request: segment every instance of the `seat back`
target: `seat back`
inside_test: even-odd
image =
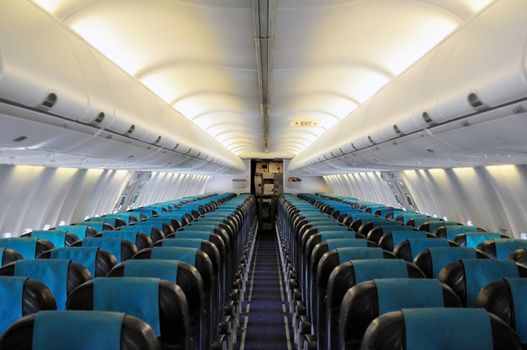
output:
[[[173,232],[167,229],[163,230],[163,227],[158,227],[158,225],[154,224],[148,220],[146,221],[138,222],[133,225],[125,226],[119,228],[119,230],[127,230],[125,231],[134,230],[139,233],[143,233],[150,236],[153,242],[155,242],[161,239],[164,239],[166,235],[167,235]],[[167,232],[165,235],[165,231]]]
[[[463,260],[450,264],[443,269],[439,275],[439,280],[448,285],[453,289],[460,298],[465,306],[473,307],[479,292],[483,287],[492,282],[505,278],[510,278],[527,277],[527,268],[519,265],[511,261],[507,261],[486,259],[473,259],[469,260]]]
[[[11,324],[25,316],[44,310],[56,310],[56,302],[50,290],[43,284],[37,281],[23,277],[0,276],[0,308],[0,334],[2,334]]]
[[[128,228],[128,226],[123,226],[120,230],[104,231],[100,232],[96,237],[109,238],[118,238],[129,241],[136,246],[137,250],[140,250],[145,248],[149,248],[153,245],[153,241],[149,235],[139,232],[137,228]]]
[[[396,245],[393,251],[395,255],[399,258],[409,261],[413,261],[418,254],[427,249],[430,248],[442,247],[457,246],[455,243],[448,241],[444,239],[430,238],[408,238]]]
[[[458,234],[460,234],[468,232],[478,232],[478,227],[474,226],[451,225],[446,225],[441,227],[437,228],[435,232],[432,232],[439,238],[444,238],[449,240],[453,240]]]
[[[86,311],[68,311],[64,312],[50,311],[44,311],[24,318],[18,321],[10,327],[0,340],[0,348],[4,349],[63,350],[83,350],[90,349],[113,350],[160,350],[161,347],[156,335],[148,324],[137,318],[123,313]]]
[[[52,243],[55,248],[63,247],[72,245],[75,241],[79,240],[77,236],[71,233],[64,231],[33,231],[26,234],[22,235],[22,237],[30,237],[48,241]]]
[[[56,227],[55,226],[55,230],[61,231],[65,231],[74,235],[79,239],[81,240],[87,237],[92,237],[96,235],[98,231],[94,228],[91,227],[87,225],[61,225]]]
[[[137,251],[136,246],[131,242],[125,239],[117,238],[103,238],[94,237],[92,238],[87,238],[81,241],[77,241],[73,246],[92,247],[96,247],[107,251],[113,255],[118,262],[124,261],[132,258]]]
[[[136,254],[132,259],[146,259],[175,260],[184,262],[195,267],[198,271],[203,282],[203,289],[205,297],[205,305],[203,308],[204,318],[209,321],[203,335],[205,343],[209,345],[211,338],[211,332],[215,323],[219,316],[218,314],[221,307],[214,298],[215,280],[212,263],[209,257],[201,251],[195,248],[173,247],[152,247],[154,248],[144,249]]]
[[[85,283],[76,289],[71,295],[68,301],[68,310],[89,310],[122,312],[141,319],[150,325],[152,329],[165,345],[178,348],[185,349],[189,347],[189,311],[185,295],[179,286],[172,282],[155,278],[135,277],[119,277],[115,278],[99,278]]]
[[[67,248],[56,248],[50,251],[43,253],[39,258],[58,259],[67,259],[79,264],[88,269],[92,277],[105,277],[110,270],[117,264],[117,261],[111,253],[103,249],[95,247],[69,247]]]
[[[448,265],[461,259],[486,259],[487,256],[471,248],[459,247],[438,247],[434,248],[428,248],[417,255],[414,261],[425,274],[429,278],[438,278],[441,270]]]
[[[481,243],[488,240],[494,240],[502,238],[507,238],[509,237],[503,236],[499,233],[485,232],[471,232],[459,234],[454,238],[454,242],[463,247],[473,248],[475,249]]]
[[[0,247],[5,248],[11,249],[15,251],[21,255],[25,259],[34,259],[45,251],[53,248],[51,242],[43,240],[39,240],[35,238],[25,237],[26,238],[18,237],[11,238],[0,238]]]
[[[12,249],[4,248],[0,248],[0,266],[3,266],[13,262],[19,260],[23,259],[23,256],[19,253]]]
[[[175,283],[181,288],[186,297],[190,318],[190,348],[199,348],[202,331],[205,332],[208,320],[206,310],[204,310],[205,302],[205,298],[202,278],[196,268],[184,262],[173,260],[129,260],[115,266],[108,275],[108,277],[140,277],[157,278]]]
[[[516,331],[523,346],[527,346],[527,279],[521,278],[506,278],[491,283],[482,288],[477,297],[475,307],[479,307],[484,308],[488,311],[496,315]]]
[[[400,224],[401,223],[392,222],[390,223],[386,223],[382,225],[378,225],[372,228],[366,235],[367,239],[372,241],[379,244],[380,239],[387,233],[393,231],[416,231],[414,228]]]
[[[497,239],[495,240],[488,240],[481,243],[477,246],[477,248],[493,259],[497,259],[504,260],[509,258],[515,251],[519,249],[523,249],[527,248],[527,240],[517,239]]]
[[[40,282],[49,288],[55,298],[57,310],[64,310],[65,308],[67,297],[73,290],[81,284],[91,279],[89,271],[81,265],[74,263],[69,260],[57,260],[39,259],[37,260],[20,260],[5,266],[0,269],[0,276],[12,276],[29,278]]]
[[[461,307],[461,302],[455,293],[447,286],[434,279],[409,279],[400,278],[396,279],[382,279],[363,282],[349,289],[344,296],[340,310],[338,326],[338,343],[336,335],[329,334],[330,338],[331,349],[347,349],[359,347],[365,331],[372,321],[380,315],[405,308],[453,307]]]
[[[375,350],[388,349],[422,350],[442,350],[446,349],[453,350],[520,350],[521,346],[513,330],[497,317],[481,309],[445,308],[424,308],[422,309],[405,309],[384,314],[371,323],[366,332],[361,345],[361,349]]]
[[[387,250],[392,251],[398,244],[407,239],[420,238],[435,238],[431,234],[421,231],[398,231],[392,230],[394,231],[390,231],[383,235],[379,242],[380,247]]]
[[[317,309],[317,320],[318,330],[317,337],[319,344],[319,348],[327,348],[328,334],[337,334],[338,317],[342,300],[347,290],[359,283],[373,279],[396,278],[424,278],[424,274],[414,264],[397,259],[393,257],[385,259],[352,260],[342,264],[329,275],[325,300],[319,298],[319,303]],[[391,253],[384,251],[383,253]]]

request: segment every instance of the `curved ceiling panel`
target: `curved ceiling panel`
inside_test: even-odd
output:
[[[408,68],[461,24],[493,1],[489,0],[334,0],[327,1],[306,0],[279,0],[276,5],[270,117],[270,151],[278,151],[291,146],[286,143],[309,134],[320,135],[353,112],[358,106],[366,101],[395,77]],[[316,122],[316,126],[302,127],[290,126],[293,121]],[[295,144],[295,149],[290,149],[295,155],[306,147]]]
[[[268,155],[295,156],[333,126],[346,117],[394,78],[414,63],[464,22],[494,0],[269,0],[272,5],[272,47],[270,52],[269,137]],[[139,80],[153,92],[236,154],[243,157],[256,156],[264,157],[263,124],[255,38],[255,14],[250,0],[32,0],[67,25],[129,74]]]

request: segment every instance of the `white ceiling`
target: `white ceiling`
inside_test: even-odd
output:
[[[254,22],[251,0],[32,0],[66,24],[125,71],[138,79],[160,97],[239,156],[264,156],[262,125],[254,33]],[[422,56],[461,24],[493,0],[276,0],[274,18],[274,47],[272,51],[269,151],[273,156],[294,157],[320,136]],[[309,119],[319,123],[318,127],[291,127],[290,122]]]

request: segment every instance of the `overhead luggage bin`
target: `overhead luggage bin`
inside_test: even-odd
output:
[[[48,112],[73,120],[77,120],[85,115],[88,107],[88,97],[84,85],[84,79],[71,46],[69,37],[74,35],[65,30],[63,26],[39,9],[32,2],[6,1],[3,5],[1,23],[2,43],[0,69],[0,96],[5,99],[31,108]],[[20,45],[20,38],[26,38],[26,45]],[[31,44],[27,44],[27,40],[31,40]]]

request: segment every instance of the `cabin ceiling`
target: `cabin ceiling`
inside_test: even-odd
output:
[[[251,0],[32,0],[64,23],[130,75],[136,78],[165,101],[240,157],[265,157],[267,153],[277,157],[291,158],[303,151],[326,131],[344,118],[468,19],[489,4],[491,0],[269,0],[271,44],[269,51],[268,145],[265,149],[261,96],[255,35],[256,15]],[[291,122],[316,122],[315,126],[291,126]]]

